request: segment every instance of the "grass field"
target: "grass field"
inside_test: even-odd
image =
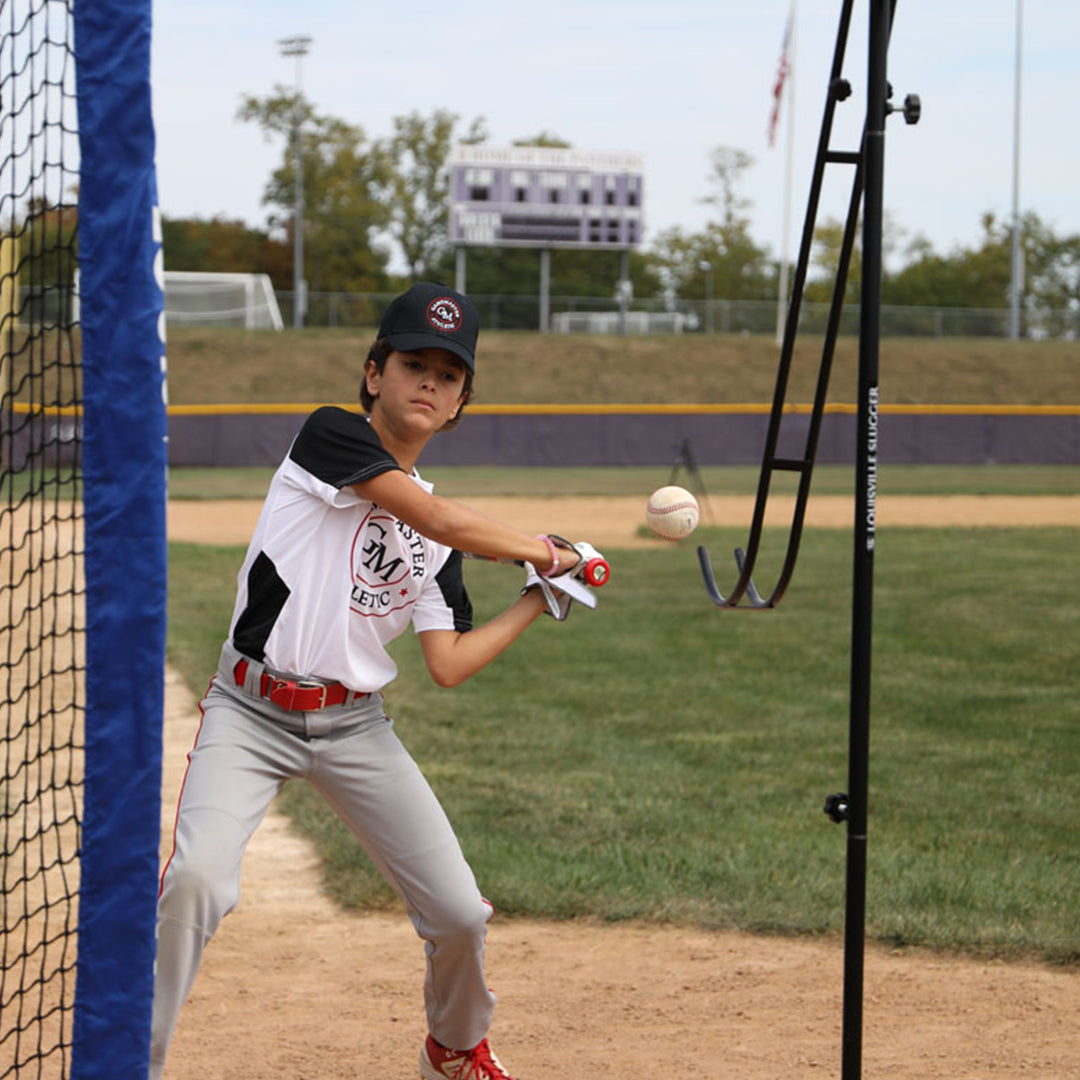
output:
[[[791,934],[836,932],[843,923],[845,832],[821,813],[826,795],[846,789],[851,540],[845,531],[809,531],[794,578],[781,608],[769,614],[717,612],[705,597],[692,548],[610,552],[615,574],[595,613],[578,612],[563,626],[545,619],[492,666],[455,691],[437,690],[428,678],[411,634],[395,644],[401,674],[387,695],[398,729],[442,797],[486,893],[501,911],[562,918],[643,919]],[[981,955],[1080,963],[1080,935],[1075,916],[1080,820],[1080,701],[1075,693],[1080,602],[1074,530],[881,530],[877,546],[867,932],[874,938]],[[482,336],[477,400],[486,403],[759,402],[771,399],[778,349],[766,338],[620,339],[493,334]],[[350,400],[370,334],[331,331],[268,335],[193,332],[169,333],[170,393],[174,404]],[[883,341],[882,400],[887,403],[1067,404],[1080,402],[1080,343]],[[171,549],[169,656],[193,688],[202,691],[227,628],[242,550],[174,544]],[[668,469],[431,469],[424,472],[444,495],[641,494],[668,480]],[[880,494],[1077,494],[1080,469],[1038,467],[890,467],[880,475]],[[328,888],[346,906],[382,906],[392,898],[344,828],[303,785],[289,785],[281,805],[314,838],[325,860]],[[262,497],[271,470],[172,470],[169,492],[179,498]],[[517,578],[509,568],[469,564],[469,585],[480,619],[491,616],[512,597]],[[705,469],[701,477],[710,495],[753,493],[758,469]],[[839,343],[830,400],[854,400],[856,342]],[[807,400],[817,346],[801,342],[789,400]],[[822,466],[815,471],[814,494],[850,494],[852,469]],[[745,542],[745,531],[699,530],[715,554]],[[762,560],[783,540],[767,530]]]
[[[643,496],[671,479],[671,469],[658,467],[565,468],[441,467],[425,468],[421,461],[422,474],[445,496],[464,498],[481,494],[492,496],[627,495]],[[880,470],[881,494],[924,495],[1080,495],[1080,468],[1071,466],[920,466],[891,465]],[[270,468],[183,468],[169,471],[170,498],[186,499],[263,498],[274,470]],[[700,468],[700,481],[710,495],[755,494],[760,472],[758,467],[705,467]],[[814,470],[813,494],[848,495],[853,491],[854,471],[850,466],[819,466]],[[795,489],[790,477],[777,473],[769,490],[778,494]],[[695,481],[682,472],[675,479],[686,485]]]
[[[671,467],[588,467],[570,468],[528,467],[426,467],[420,462],[423,476],[435,484],[440,494],[464,499],[481,494],[491,496],[556,497],[565,494],[642,496],[672,479]],[[933,466],[889,465],[880,472],[880,491],[886,495],[1080,495],[1080,466]],[[171,468],[168,479],[168,493],[172,500],[263,499],[275,469],[267,467],[223,468]],[[81,479],[26,473],[5,473],[0,479],[0,504],[16,502],[31,494],[42,501],[81,498]],[[681,471],[674,480],[712,495],[755,495],[760,473],[759,466],[704,467],[695,478]],[[812,489],[814,495],[851,495],[854,482],[853,467],[828,465],[815,468]],[[769,489],[774,494],[793,493],[796,483],[790,475],[777,473]]]
[[[659,337],[556,335],[520,332],[481,333],[474,401],[491,405],[539,403],[766,403],[772,400],[780,348],[770,336],[702,335]],[[374,330],[312,330],[276,333],[170,328],[168,346],[170,403],[201,404],[355,401],[361,366]],[[999,404],[1044,405],[1080,404],[1080,342],[1013,342],[995,339],[885,339],[880,343],[881,398],[882,404]],[[811,401],[821,352],[821,340],[801,338],[796,342],[788,401]],[[856,400],[858,339],[842,338],[837,342],[829,400],[850,403]]]
[[[401,674],[386,696],[399,731],[442,797],[484,890],[500,911],[558,918],[645,919],[788,934],[832,933],[843,924],[845,832],[822,814],[823,799],[846,785],[851,539],[841,532],[812,531],[805,538],[795,579],[781,608],[768,614],[717,612],[703,594],[692,546],[611,553],[615,575],[595,613],[577,612],[563,625],[545,619],[493,665],[453,692],[436,689],[427,677],[412,634],[395,644]],[[1080,963],[1080,937],[1075,916],[1080,820],[1080,704],[1075,691],[1080,608],[1075,531],[1057,529],[882,530],[877,548],[867,930],[872,938],[981,955]],[[169,655],[192,687],[202,689],[227,627],[241,549],[172,545]],[[388,891],[345,830],[304,785],[289,785],[281,804],[319,845],[331,892],[345,905],[367,907],[391,903]],[[471,563],[467,577],[480,620],[493,614],[514,595],[515,570]],[[733,531],[699,530],[712,551],[727,551],[745,538]]]

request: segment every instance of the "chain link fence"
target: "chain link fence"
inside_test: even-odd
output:
[[[594,328],[589,332],[760,334],[776,333],[778,310],[774,301],[693,301],[635,300],[628,309],[636,317],[619,320],[620,304],[615,298],[551,296],[549,310],[550,324],[557,333],[561,325],[580,333],[583,325]],[[881,334],[886,337],[971,337],[1008,338],[1010,331],[1010,309],[881,306]],[[375,327],[395,293],[359,293],[309,292],[306,327]],[[541,299],[535,295],[470,294],[486,330],[537,330],[541,324]],[[1075,340],[1080,334],[1080,309],[1020,313],[1022,338]],[[830,305],[803,301],[800,312],[800,333],[824,334]],[[841,313],[840,334],[855,337],[859,331],[859,305],[847,304]],[[293,293],[279,290],[277,297],[285,325],[292,325]],[[582,316],[597,315],[591,324]]]
[[[623,320],[617,298],[551,296],[548,321],[553,332],[590,333],[619,333],[660,335],[677,333],[776,334],[779,310],[775,301],[727,300],[701,301],[681,300],[672,305],[661,299],[634,300]],[[881,307],[881,333],[883,337],[959,337],[1008,338],[1010,334],[1010,309],[886,306]],[[308,292],[305,326],[313,328],[372,328],[396,293]],[[538,330],[541,325],[541,301],[534,295],[469,294],[480,313],[485,330]],[[19,290],[18,318],[56,326],[66,325],[78,317],[77,296],[70,287]],[[1020,337],[1031,340],[1077,340],[1080,336],[1080,306],[1070,309],[1021,312]],[[800,308],[799,333],[823,335],[829,316],[829,304],[804,301]],[[840,323],[841,336],[859,335],[859,304],[845,304]],[[290,291],[275,291],[284,326],[292,326],[294,294]],[[211,312],[200,317],[200,325],[218,325]],[[234,325],[236,320],[221,319],[221,325]]]

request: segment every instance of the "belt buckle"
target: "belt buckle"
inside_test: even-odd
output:
[[[298,681],[295,685],[297,689],[310,690],[318,689],[319,693],[318,703],[310,709],[303,710],[308,711],[320,710],[326,706],[326,700],[329,687],[326,683],[313,681]]]
[[[265,696],[285,711],[311,711],[325,708],[329,686],[321,681],[313,680],[296,680],[268,675],[269,685]],[[317,703],[309,705],[305,697],[303,705],[297,705],[296,698],[301,691],[307,694],[313,691],[318,691]]]

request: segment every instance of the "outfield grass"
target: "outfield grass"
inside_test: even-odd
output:
[[[704,595],[692,546],[610,553],[615,573],[596,612],[576,611],[564,625],[544,619],[493,665],[454,691],[439,690],[427,679],[413,634],[394,645],[401,673],[386,695],[399,731],[443,799],[486,895],[504,912],[558,918],[640,919],[788,934],[834,933],[843,925],[845,833],[821,812],[826,795],[846,789],[851,539],[841,532],[811,530],[805,537],[795,578],[780,609],[769,613],[718,612]],[[1062,529],[932,530],[882,530],[877,547],[869,829],[868,932],[873,939],[993,956],[1080,963],[1080,934],[1075,917],[1080,821],[1080,702],[1075,691],[1080,608],[1075,531]],[[201,691],[228,623],[240,549],[171,546],[170,655],[191,686]],[[305,785],[292,784],[280,803],[319,845],[330,891],[345,906],[376,907],[395,902],[352,838]],[[513,596],[516,570],[470,563],[467,576],[479,619],[490,617]],[[698,530],[716,556],[745,540],[740,531]]]
[[[448,467],[424,468],[421,462],[421,473],[444,495],[463,498],[480,494],[493,496],[644,495],[672,479],[672,469],[663,467]],[[916,466],[912,465],[885,465],[880,472],[881,494],[927,495],[931,494],[1080,495],[1080,467],[1041,465]],[[169,497],[183,499],[216,498],[263,498],[273,474],[273,468],[175,468],[169,471]],[[700,479],[707,493],[715,495],[756,493],[760,467],[706,467],[700,468]],[[852,494],[854,481],[853,467],[824,465],[815,468],[812,494]],[[772,491],[780,493],[791,477],[775,474]],[[681,470],[675,480],[696,488],[696,479]]]
[[[541,497],[611,495],[644,495],[672,479],[671,467],[422,467],[422,474],[444,495],[461,498],[479,495]],[[880,471],[880,489],[883,494],[922,495],[1080,495],[1080,467],[1045,465],[885,465]],[[167,480],[170,499],[263,499],[275,469],[268,467],[208,468],[171,468]],[[81,478],[7,472],[0,480],[0,504],[22,500],[33,490],[34,499],[66,501],[81,497]],[[712,495],[748,495],[756,493],[760,470],[758,466],[704,466],[694,478],[681,468],[674,481]],[[820,465],[814,471],[812,494],[847,495],[853,492],[854,472],[850,466]],[[794,488],[794,480],[789,474],[775,473],[770,490],[777,495]]]
[[[698,334],[663,336],[574,335],[483,331],[479,341],[475,402],[496,405],[535,403],[759,403],[772,401],[780,350],[772,335]],[[300,332],[252,333],[240,329],[170,328],[168,346],[169,397],[173,404],[355,401],[362,363],[375,329],[306,329]],[[942,338],[882,339],[880,346],[881,401],[888,404],[1076,404],[1080,342]],[[788,385],[790,402],[812,401],[822,350],[822,339],[801,334],[795,344]],[[855,402],[859,339],[841,336],[836,345],[829,395],[831,402]]]

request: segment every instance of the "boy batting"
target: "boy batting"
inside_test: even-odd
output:
[[[532,537],[434,494],[415,466],[432,435],[457,425],[471,394],[479,320],[471,301],[443,285],[420,283],[390,304],[364,365],[360,397],[366,416],[327,406],[307,418],[271,484],[240,572],[233,615],[217,672],[201,705],[202,720],[178,804],[174,850],[162,876],[153,1011],[150,1079],[159,1080],[182,1004],[192,987],[205,946],[239,897],[240,870],[246,844],[286,780],[305,777],[322,793],[403,900],[427,955],[424,993],[428,1032],[419,1056],[423,1080],[511,1080],[487,1043],[495,1003],[483,972],[484,941],[492,907],[482,896],[444,811],[383,710],[381,691],[397,674],[386,646],[412,625],[431,676],[439,686],[454,687],[487,665],[545,611],[564,619],[573,598],[593,603],[574,576],[599,557],[592,548],[548,536]],[[475,627],[461,570],[463,553],[527,564],[526,588],[490,622]]]

